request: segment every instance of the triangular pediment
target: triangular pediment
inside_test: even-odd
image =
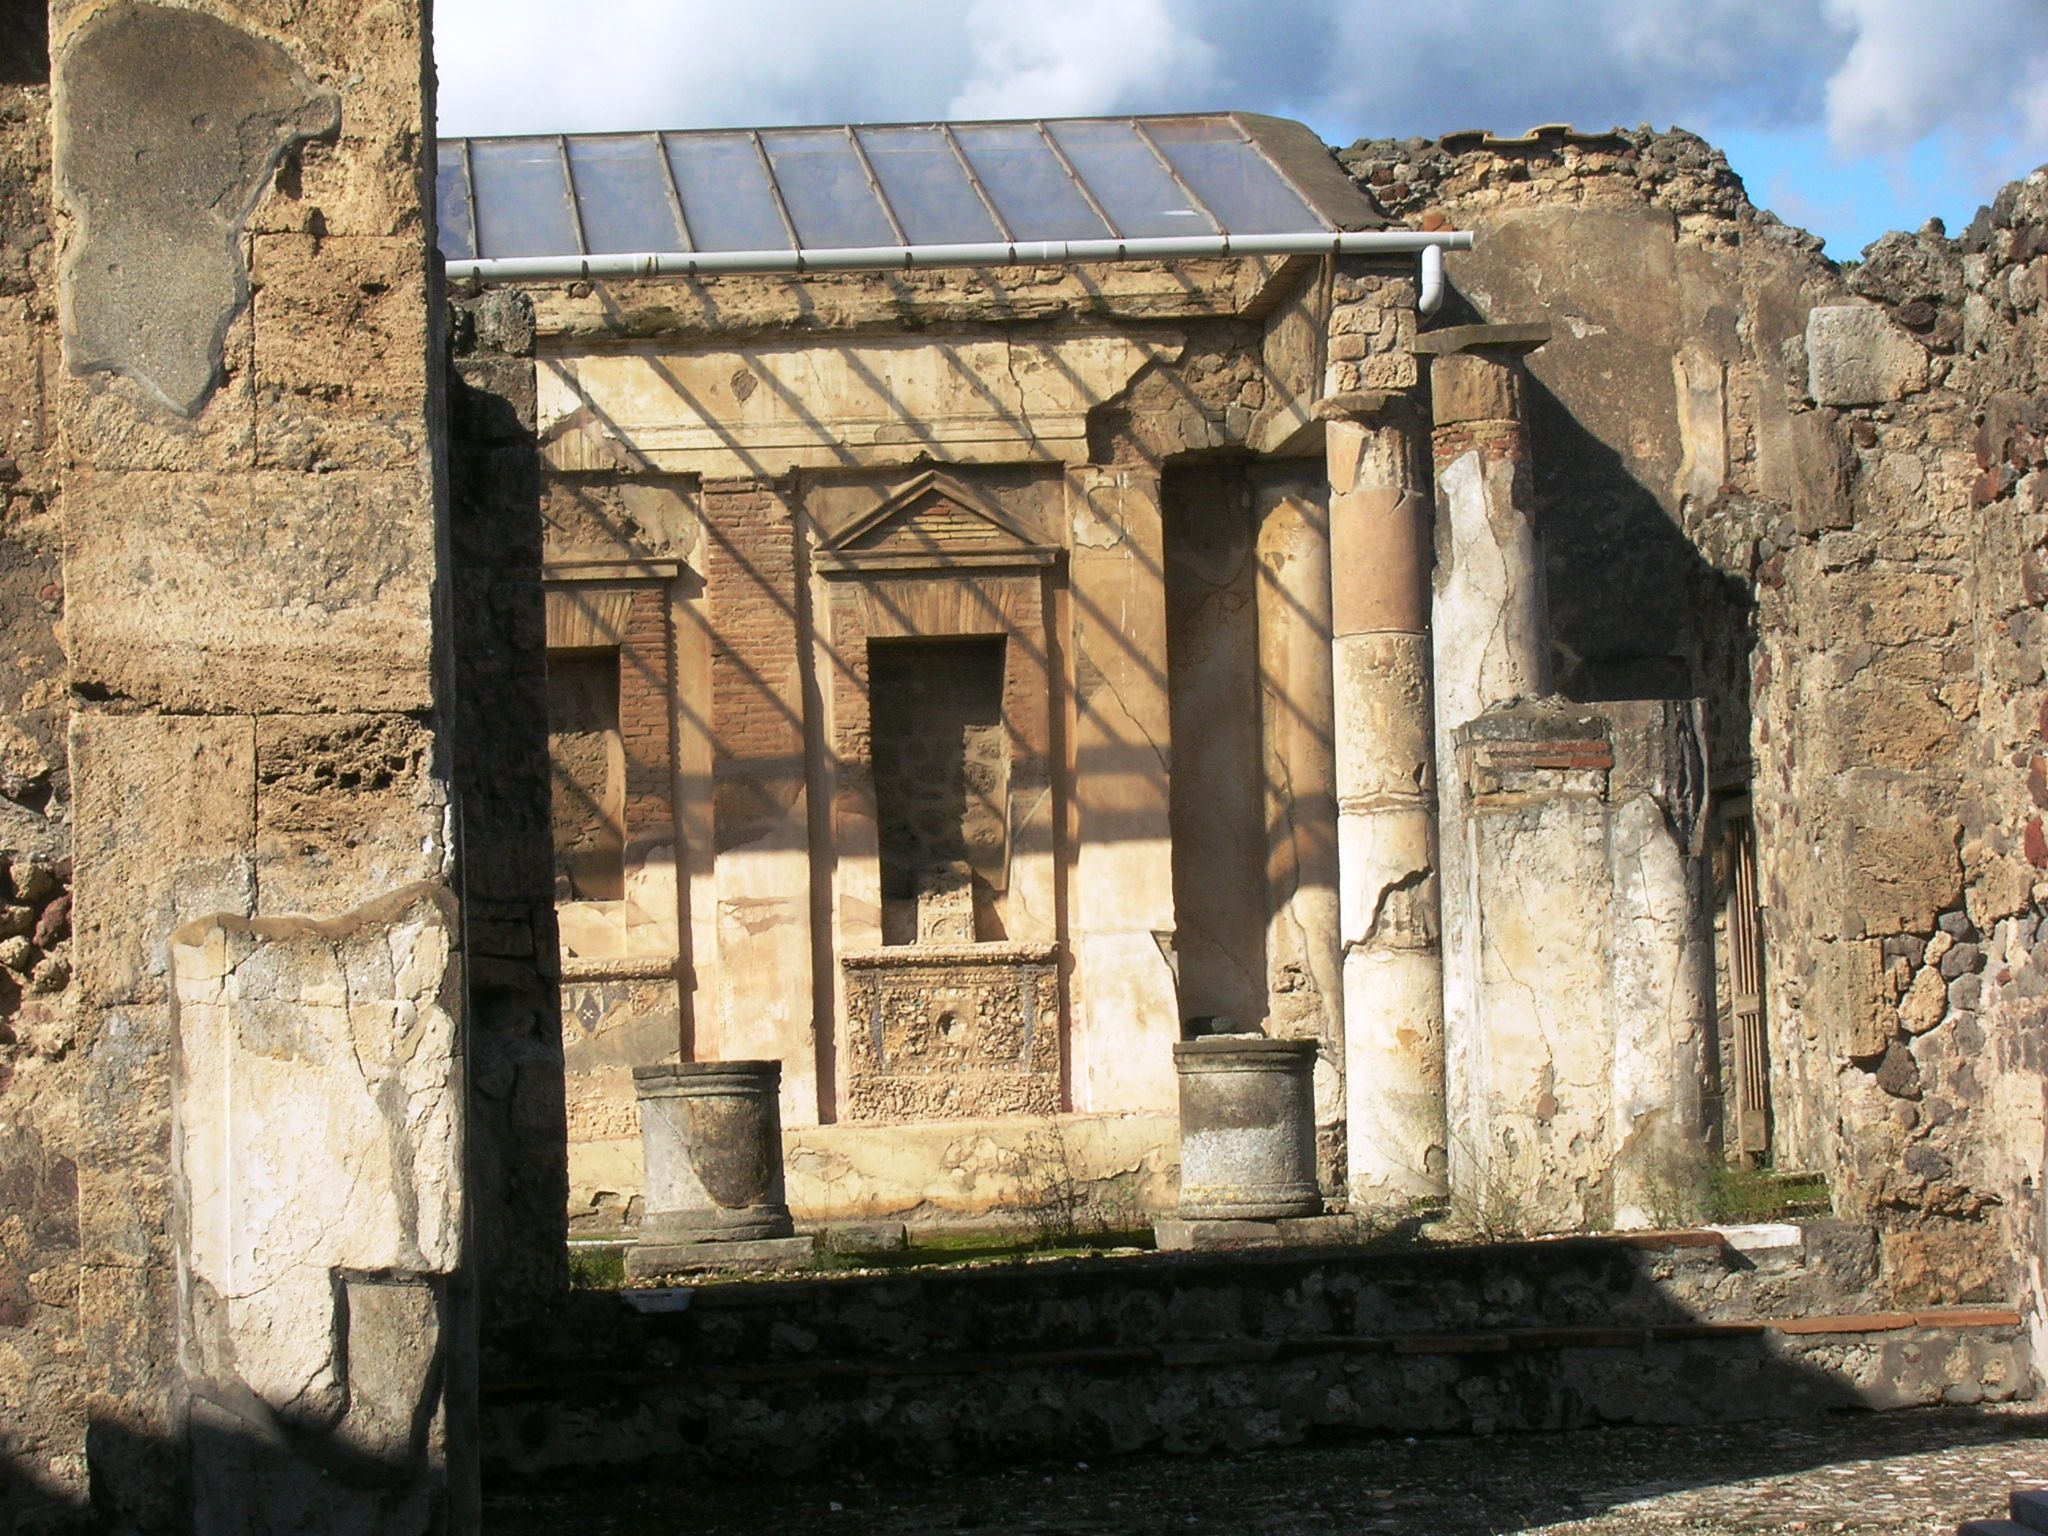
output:
[[[824,538],[820,553],[828,570],[861,565],[990,565],[994,563],[1041,565],[1057,558],[1057,551],[1039,541],[1036,531],[990,496],[943,472],[929,469]]]
[[[927,471],[917,476],[827,539],[826,548],[845,553],[863,552],[912,554],[921,550],[938,557],[954,553],[993,553],[1007,548],[1021,552],[1039,547],[1031,532],[989,496],[940,471]]]

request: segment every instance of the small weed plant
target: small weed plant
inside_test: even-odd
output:
[[[1067,1130],[1055,1119],[1040,1122],[1021,1142],[1015,1152],[1019,1198],[1012,1217],[1035,1249],[1066,1248],[1125,1238],[1145,1224],[1136,1193],[1136,1174],[1123,1174],[1105,1180],[1086,1176]]]

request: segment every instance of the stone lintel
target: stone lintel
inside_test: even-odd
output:
[[[1551,340],[1551,327],[1542,323],[1452,325],[1415,336],[1410,349],[1416,355],[1438,357],[1470,353],[1502,352],[1523,357]]]

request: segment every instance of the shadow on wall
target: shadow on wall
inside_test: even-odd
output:
[[[1745,581],[1713,566],[1613,445],[1594,434],[1534,372],[1526,376],[1532,462],[1546,578],[1554,674],[1560,694],[1577,702],[1700,697],[1705,702],[1709,745],[1717,782],[1749,757],[1750,622],[1754,606]],[[1453,288],[1431,328],[1523,318],[1485,315]],[[1550,345],[1571,345],[1568,335]]]
[[[476,1271],[486,1316],[515,1316],[566,1287],[567,1136],[550,800],[539,462],[532,429],[532,318],[517,295],[488,294],[455,305],[451,316],[449,601],[456,682],[451,757],[462,823],[461,875],[469,990],[469,1171]]]
[[[510,1531],[541,1490],[576,1488],[579,1513],[657,1514],[671,1497],[706,1501],[708,1484],[758,1482],[715,1497],[767,1521],[785,1478],[872,1475],[903,1484],[906,1507],[954,1496],[916,1491],[932,1473],[1166,1451],[1214,1455],[1386,1437],[1789,1421],[1861,1409],[2013,1399],[2032,1387],[2025,1331],[2010,1310],[1884,1313],[1885,1287],[1870,1229],[1816,1222],[1799,1248],[1747,1257],[1705,1233],[1551,1240],[1458,1249],[1332,1249],[1258,1254],[1156,1255],[925,1273],[821,1278],[795,1286],[712,1284],[654,1293],[577,1292],[545,1328],[487,1344],[483,1434],[487,1486]],[[1701,1484],[1810,1464],[1790,1433],[1741,1468],[1693,1465]],[[1598,1489],[1571,1492],[1580,1518],[1599,1508]],[[791,1491],[790,1504],[815,1506],[817,1495]]]
[[[216,1536],[267,1536],[275,1532],[374,1531],[380,1536],[424,1536],[431,1531],[474,1529],[472,1511],[466,1525],[452,1520],[447,1495],[423,1485],[417,1460],[385,1461],[367,1453],[331,1455],[317,1470],[304,1453],[320,1436],[302,1442],[277,1440],[226,1424],[192,1424],[188,1436],[153,1435],[103,1417],[92,1421],[85,1440],[91,1487],[87,1493],[54,1482],[12,1453],[0,1454],[0,1507],[6,1530],[28,1536],[96,1536],[109,1531],[166,1533],[194,1529]]]

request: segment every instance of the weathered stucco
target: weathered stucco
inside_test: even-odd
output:
[[[1751,207],[1720,156],[1687,135],[1543,133],[1513,144],[1484,139],[1359,143],[1341,157],[1391,213],[1442,216],[1477,231],[1478,249],[1454,265],[1460,318],[1549,323],[1555,340],[1531,359],[1535,486],[1558,685],[1571,698],[1596,701],[1634,690],[1703,696],[1711,777],[1722,816],[1753,816],[1759,871],[1773,1159],[1830,1174],[1838,1208],[1883,1222],[1887,1260],[1929,1300],[2010,1292],[2038,1270],[2041,1128],[2037,927],[2047,843],[2030,828],[2040,808],[2039,615],[2043,527],[2034,496],[2042,196],[2038,177],[2014,185],[1958,240],[1936,230],[1886,237],[1845,283],[1809,238]]]
[[[193,1522],[198,1529],[260,1533],[281,1528],[426,1532],[441,1525],[452,1434],[460,1463],[471,1424],[460,1403],[451,1418],[444,1394],[458,1377],[462,1302],[450,1293],[465,1256],[464,1077],[459,1027],[462,988],[452,899],[424,885],[335,920],[206,918],[177,930],[170,942],[175,1018],[172,1096],[173,1193],[180,1231],[178,1353],[193,1453]]]
[[[2048,174],[2015,185],[1966,233],[1891,236],[1849,277],[1748,202],[1718,155],[1684,134],[1360,143],[1342,161],[1393,218],[1476,230],[1445,313],[1421,322],[1405,264],[1238,261],[1019,272],[544,283],[440,297],[419,167],[432,101],[419,5],[61,3],[50,29],[0,32],[0,1164],[0,1373],[10,1514],[55,1521],[86,1498],[118,1529],[259,1528],[287,1505],[302,1529],[464,1529],[477,1298],[508,1328],[559,1299],[564,1229],[631,1225],[648,1189],[633,1069],[754,1058],[779,1064],[779,1121],[746,1154],[801,1219],[978,1222],[1076,1200],[1107,1220],[1170,1208],[1181,1149],[1235,1114],[1181,1116],[1173,1047],[1216,1014],[1290,1045],[1308,1085],[1284,1146],[1295,1193],[1388,1212],[1444,1195],[1480,1228],[1633,1225],[1678,1218],[1724,1150],[1827,1174],[1837,1209],[1878,1226],[1875,1284],[1899,1305],[2041,1300],[2048,771],[2041,609],[2048,600],[2048,418],[2042,409]],[[1762,1123],[1721,1148],[1739,939],[1761,928]],[[973,707],[898,708],[942,642],[981,657]],[[1948,1353],[2005,1393],[2018,1354]],[[1753,836],[1758,886],[1706,880]]]

